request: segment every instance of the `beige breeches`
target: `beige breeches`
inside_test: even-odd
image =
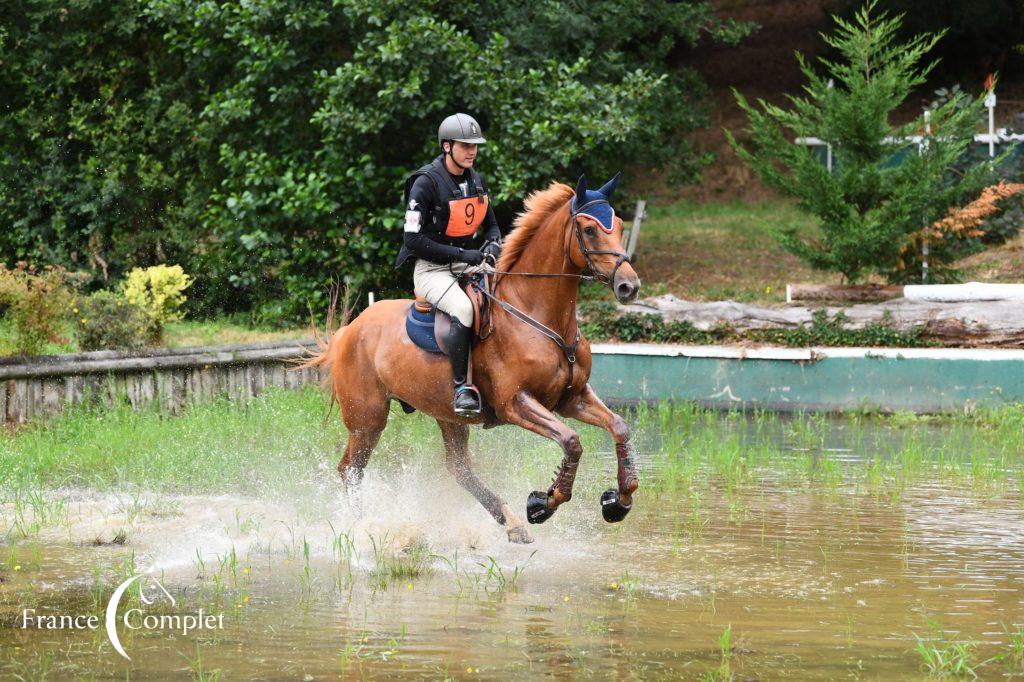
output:
[[[473,323],[473,309],[471,301],[459,285],[455,277],[471,267],[465,263],[457,262],[450,265],[433,263],[424,259],[418,259],[415,264],[414,273],[414,292],[424,298],[438,309],[446,313],[466,327],[471,327]]]

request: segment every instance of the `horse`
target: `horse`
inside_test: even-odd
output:
[[[609,285],[620,303],[635,300],[641,283],[622,247],[622,223],[607,201],[617,182],[618,175],[598,191],[588,191],[583,176],[575,189],[556,181],[525,199],[495,267],[491,292],[490,333],[476,342],[471,359],[472,376],[488,408],[479,417],[456,417],[452,408],[453,387],[449,359],[414,346],[406,331],[405,319],[411,299],[380,300],[329,335],[326,342],[316,333],[319,349],[302,366],[326,370],[324,384],[338,404],[349,436],[338,469],[346,489],[357,487],[389,417],[391,400],[399,401],[406,412],[420,411],[436,419],[444,441],[446,469],[506,530],[510,542],[527,543],[534,541],[525,523],[476,475],[468,449],[469,425],[516,425],[554,441],[562,448],[562,461],[547,492],[533,491],[528,495],[526,519],[531,523],[542,523],[572,497],[573,482],[582,453],[580,438],[559,416],[601,427],[611,433],[617,456],[617,486],[601,495],[601,509],[606,522],[620,522],[632,507],[632,497],[639,484],[627,421],[606,406],[588,382],[592,365],[590,346],[578,327],[576,310],[581,279],[592,278]]]

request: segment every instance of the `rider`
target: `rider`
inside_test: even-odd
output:
[[[400,267],[410,256],[416,259],[414,270],[414,292],[451,317],[447,346],[455,385],[454,410],[456,414],[466,416],[479,414],[481,408],[478,391],[467,381],[473,320],[472,303],[457,282],[459,275],[486,270],[485,261],[495,265],[501,250],[501,233],[489,201],[486,183],[473,167],[479,145],[485,143],[480,126],[474,118],[466,114],[456,113],[445,118],[438,130],[438,143],[443,153],[407,178],[405,194],[406,205],[404,241],[395,265]],[[483,227],[483,246],[476,236]]]

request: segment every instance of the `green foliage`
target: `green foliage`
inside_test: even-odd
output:
[[[177,261],[198,275],[192,305],[211,311],[250,310],[257,319],[278,321],[327,304],[326,284],[333,275],[356,292],[372,289],[381,295],[408,290],[408,275],[390,268],[402,238],[400,197],[403,176],[433,156],[436,125],[450,111],[463,110],[478,116],[490,141],[479,160],[494,193],[499,215],[510,216],[526,192],[584,169],[597,177],[619,167],[623,158],[692,175],[699,166],[682,135],[704,121],[700,102],[705,90],[693,71],[669,67],[669,56],[679,45],[694,46],[701,35],[733,42],[750,30],[742,24],[717,21],[709,1],[687,3],[598,0],[584,4],[550,1],[523,4],[366,0],[279,0],[211,3],[204,0],[41,0],[0,6],[5,35],[0,47],[0,100],[8,105],[0,124],[0,225],[0,258],[88,266],[98,286],[138,266]]]
[[[827,347],[847,346],[868,347],[919,347],[933,345],[923,334],[923,328],[906,331],[897,330],[888,320],[858,328],[848,328],[849,319],[840,311],[830,318],[826,310],[814,311],[811,324],[792,329],[763,329],[740,332],[723,323],[710,330],[700,330],[685,320],[666,321],[658,314],[617,313],[615,304],[608,302],[586,302],[579,305],[584,320],[581,327],[586,337],[592,340],[613,340],[627,342],[656,342],[706,345],[750,341],[794,347],[822,346]]]
[[[48,267],[40,269],[20,261],[13,270],[0,263],[0,310],[14,321],[16,351],[24,355],[39,355],[48,341],[57,341],[71,303],[72,293],[70,287],[73,277],[61,267]]]
[[[919,655],[921,669],[930,675],[943,678],[962,677],[979,678],[974,668],[978,666],[975,653],[976,644],[972,642],[954,641],[948,641],[941,630],[933,627],[932,637],[928,639],[923,639],[915,634],[917,641],[916,650]]]
[[[149,325],[149,319],[145,311],[139,306],[128,301],[122,296],[108,290],[101,290],[78,300],[73,308],[75,333],[79,348],[84,351],[105,350],[133,350],[142,346],[146,338]]]
[[[931,112],[931,135],[920,155],[915,144],[894,141],[925,132],[923,121],[892,125],[894,114],[916,87],[921,86],[936,63],[921,63],[943,34],[920,34],[901,44],[896,38],[903,18],[874,13],[875,2],[868,3],[849,22],[836,17],[836,32],[822,37],[840,57],[821,60],[825,73],[817,73],[801,55],[796,55],[807,81],[803,97],[790,97],[791,110],[760,101],[757,109],[736,92],[737,101],[749,117],[750,148],[743,147],[730,135],[730,143],[769,185],[797,200],[800,207],[818,217],[820,237],[809,241],[784,228],[776,234],[782,245],[816,269],[837,271],[853,282],[872,272],[893,273],[905,237],[960,204],[991,180],[990,162],[964,163],[983,109],[983,97],[971,99],[959,91],[950,93]],[[831,174],[810,149],[792,142],[794,136],[816,136],[832,146],[835,164]]]
[[[185,317],[181,307],[187,299],[183,291],[193,284],[193,279],[185,273],[181,266],[158,265],[145,268],[136,268],[131,271],[122,283],[122,294],[127,302],[143,310],[147,316],[149,333],[152,340],[159,343],[163,337],[163,331],[167,323],[179,321]]]

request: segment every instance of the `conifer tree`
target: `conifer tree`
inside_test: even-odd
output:
[[[992,178],[992,162],[971,163],[967,156],[983,112],[983,96],[974,99],[958,91],[931,111],[927,126],[923,116],[903,125],[894,124],[895,112],[925,80],[937,62],[924,63],[927,54],[945,34],[920,34],[903,43],[896,40],[903,16],[876,12],[873,0],[857,12],[851,22],[836,16],[834,33],[821,36],[837,55],[834,59],[820,58],[820,73],[799,53],[795,54],[807,82],[801,96],[789,96],[789,110],[760,100],[757,108],[734,90],[739,105],[748,116],[750,141],[743,147],[726,131],[731,145],[768,185],[797,201],[798,205],[818,218],[819,235],[808,240],[788,228],[775,234],[785,248],[816,269],[838,271],[850,282],[878,271],[892,279],[920,278],[919,274],[898,271],[898,254],[910,235],[970,199]],[[832,147],[833,167],[831,173],[810,148],[793,142],[795,137],[817,137]],[[913,136],[924,136],[920,149]]]

